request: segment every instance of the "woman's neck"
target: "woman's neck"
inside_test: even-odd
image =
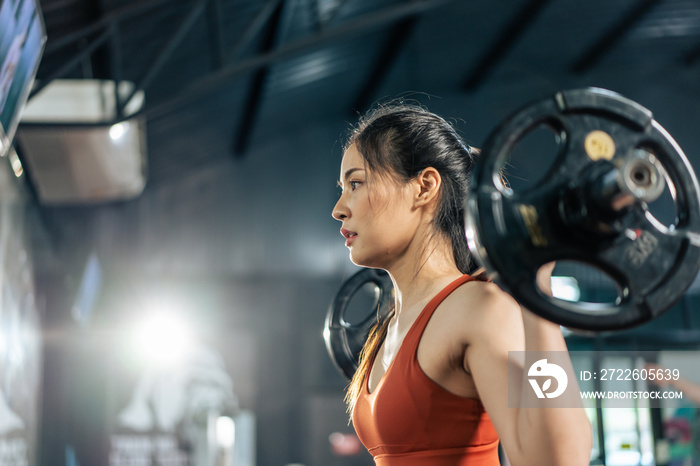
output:
[[[452,281],[462,275],[454,261],[451,245],[446,238],[436,235],[432,241],[427,242],[428,246],[415,254],[406,257],[387,269],[393,281],[395,296],[395,309],[397,315],[435,293],[436,288],[441,289]]]

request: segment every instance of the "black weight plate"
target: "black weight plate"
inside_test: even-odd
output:
[[[651,112],[636,103],[609,91],[592,88],[562,92],[526,107],[512,115],[490,135],[472,172],[470,192],[466,207],[466,232],[471,251],[480,263],[490,271],[495,281],[527,308],[552,321],[573,328],[592,330],[610,330],[630,327],[654,318],[671,307],[691,284],[700,268],[700,247],[691,238],[700,231],[700,208],[697,179],[686,157],[672,138],[653,118]],[[564,213],[569,206],[572,193],[585,184],[588,175],[608,163],[611,167],[641,148],[654,154],[674,188],[678,219],[672,229],[665,228],[650,220],[643,202],[636,203],[622,218],[606,219],[591,210],[583,220],[594,225],[615,220],[615,234],[597,235],[579,225],[573,229]],[[618,302],[609,304],[571,302],[552,298],[543,294],[536,285],[536,273],[540,266],[552,260],[570,260],[585,263],[601,270],[617,282],[620,292]],[[543,184],[528,192],[514,193],[499,182],[498,174],[517,144],[529,131],[543,123],[560,133],[561,149]],[[594,159],[584,148],[586,137],[594,131],[603,131],[613,139],[616,150],[609,162]]]
[[[391,307],[393,284],[387,272],[383,270],[366,268],[356,273],[344,282],[328,309],[325,322],[323,335],[328,353],[337,367],[347,378],[351,379],[358,366],[360,353],[372,327],[387,315]],[[351,299],[367,284],[373,284],[375,288],[374,302],[358,322],[348,322],[355,319],[349,319],[348,312]]]

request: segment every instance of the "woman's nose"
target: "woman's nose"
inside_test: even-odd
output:
[[[347,209],[341,201],[342,201],[342,197],[341,197],[333,208],[332,215],[336,220],[342,221],[348,217],[347,210]]]

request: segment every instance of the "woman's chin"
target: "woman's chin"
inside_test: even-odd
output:
[[[371,268],[383,268],[380,263],[376,260],[372,260],[372,258],[363,255],[358,253],[351,250],[350,253],[350,259],[353,264],[360,267]]]
[[[361,254],[357,252],[352,249],[350,249],[349,256],[350,259],[353,264],[362,267],[368,267],[366,264],[367,262],[365,257]]]
[[[352,255],[352,252],[350,255],[350,259],[353,264],[360,267],[367,267],[363,261],[359,260]]]

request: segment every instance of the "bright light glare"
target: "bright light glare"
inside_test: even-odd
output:
[[[148,316],[137,329],[137,343],[140,354],[155,363],[166,365],[181,362],[187,355],[193,344],[191,332],[187,324],[176,316],[165,313],[155,313]]]
[[[217,441],[220,447],[225,448],[229,448],[233,447],[235,440],[235,424],[234,420],[230,417],[226,416],[222,416],[217,418],[216,425],[216,431]]]
[[[579,301],[581,295],[579,286],[577,281],[574,277],[564,276],[551,276],[552,295],[556,298],[568,301]]]
[[[18,179],[23,173],[23,167],[17,153],[13,146],[9,153],[9,158],[14,174]]]
[[[118,140],[128,131],[129,127],[129,122],[121,122],[115,124],[110,128],[109,132],[110,138],[114,141]]]

